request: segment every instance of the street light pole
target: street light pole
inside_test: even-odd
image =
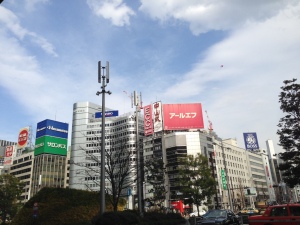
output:
[[[224,167],[226,175],[226,179],[227,187],[228,197],[230,208],[232,211],[233,209],[232,201],[231,197],[229,185],[228,173],[227,164],[225,159],[225,155],[223,141],[221,141],[221,146],[219,145],[221,147],[222,151],[222,155]],[[213,143],[214,145],[218,145],[219,144]]]
[[[109,82],[109,62],[106,62],[106,67],[101,67],[101,61],[99,61],[98,64],[98,83],[101,83],[102,80],[101,92],[97,91],[96,95],[98,95],[102,94],[102,122],[101,129],[102,127],[101,138],[101,166],[100,171],[101,169],[100,176],[100,214],[103,214],[105,211],[105,95],[106,93],[110,95],[111,93],[110,91],[106,91],[105,88]],[[104,74],[104,70],[106,70],[106,74]]]

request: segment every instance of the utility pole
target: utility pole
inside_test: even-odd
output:
[[[109,82],[109,62],[106,62],[106,67],[101,67],[101,61],[99,61],[98,64],[98,83],[102,82],[102,86],[101,87],[102,91],[97,91],[96,95],[98,95],[102,94],[102,122],[101,129],[102,127],[101,138],[101,164],[100,171],[101,169],[100,176],[100,214],[103,214],[105,211],[105,95],[106,93],[110,95],[111,93],[110,91],[106,91],[105,88]],[[106,71],[105,75],[104,71]]]
[[[143,212],[142,195],[142,188],[141,165],[141,155],[140,151],[139,134],[139,114],[142,107],[142,103],[137,94],[135,90],[134,92],[134,98],[133,102],[136,107],[136,113],[135,117],[136,121],[136,143],[137,161],[137,183],[138,201],[138,209],[141,216],[143,216]]]

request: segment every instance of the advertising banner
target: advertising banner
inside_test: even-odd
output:
[[[62,155],[66,156],[67,154],[67,139],[54,137],[50,136],[42,136],[44,137],[37,138],[35,144],[34,156],[45,153],[48,154]]]
[[[105,113],[105,117],[115,117],[119,115],[118,112],[118,110],[115,110],[111,111],[106,111]],[[102,118],[102,112],[96,112],[95,114],[95,118]]]
[[[36,138],[39,138],[46,135],[56,137],[68,139],[68,125],[69,124],[47,119],[38,123],[37,126]]]
[[[171,202],[171,207],[174,209],[178,210],[179,212],[183,212],[184,210],[183,211],[184,206],[183,208],[183,202],[180,200],[176,201]]]
[[[258,150],[259,148],[258,140],[257,137],[256,133],[252,132],[253,133],[243,133],[244,138],[245,148],[247,150],[253,151],[254,150]]]
[[[20,129],[20,131],[18,137],[17,149],[21,149],[26,147],[28,142],[29,136],[29,127],[27,127]]]
[[[4,161],[3,165],[12,165],[12,161],[15,148],[13,147],[15,146],[6,146],[5,153]]]
[[[152,107],[154,118],[153,124],[154,128],[154,132],[157,132],[162,131],[163,127],[162,109],[162,103],[159,101],[154,103],[153,102]]]
[[[143,107],[144,111],[144,135],[147,136],[153,134],[153,124],[152,109],[152,105],[148,105]]]
[[[193,103],[191,104],[163,104],[163,114],[164,126],[164,130],[178,130],[195,129],[199,129],[204,128],[204,124],[202,111],[202,107],[201,103]]]
[[[225,171],[223,170],[221,170],[222,185],[224,190],[227,190],[227,183],[225,175]]]

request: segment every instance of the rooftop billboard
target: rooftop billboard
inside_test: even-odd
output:
[[[29,136],[29,127],[25,127],[25,128],[20,129],[19,135],[18,136],[17,149],[21,149],[26,147],[28,142]]]
[[[39,138],[43,136],[51,136],[56,137],[68,139],[68,124],[52,120],[47,119],[47,120],[42,121],[37,124],[36,138]]]
[[[163,104],[163,116],[164,130],[177,130],[196,129],[200,129],[204,128],[204,124],[202,111],[202,107],[201,103],[193,103],[189,104]]]
[[[111,111],[106,111],[105,113],[105,117],[115,117],[119,115],[118,110],[113,110]],[[102,112],[96,112],[95,114],[95,118],[102,118]]]
[[[41,154],[49,154],[62,155],[66,156],[67,154],[67,139],[50,136],[42,136],[44,137],[37,138],[35,144],[35,149],[34,154],[35,156]]]
[[[250,132],[252,133],[243,133],[245,145],[245,149],[248,150],[252,151],[254,150],[258,150],[259,148],[259,146],[257,136],[255,132]]]

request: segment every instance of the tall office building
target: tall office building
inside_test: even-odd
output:
[[[68,147],[67,143],[68,139],[68,124],[52,120],[47,119],[38,123],[37,126],[36,139],[35,143],[33,169],[32,173],[31,196],[35,195],[41,188],[46,187],[66,187],[66,178],[68,162],[67,153]]]
[[[102,131],[102,110],[101,106],[90,102],[78,102],[73,105],[73,116],[72,129],[71,152],[70,179],[69,183],[70,188],[98,191],[100,190],[100,170]],[[133,153],[130,159],[132,166],[136,165],[137,156],[136,152],[137,146],[136,126],[135,113],[129,113],[122,115],[118,115],[118,111],[106,108],[105,123],[105,146],[106,150],[122,145],[129,151]],[[139,117],[139,142],[142,143],[143,133],[143,121],[142,117]],[[136,173],[132,173],[131,175],[132,183],[136,178]],[[110,189],[110,184],[106,179],[105,184],[106,188]],[[135,193],[136,189],[136,185],[133,183],[132,188],[132,192]]]

